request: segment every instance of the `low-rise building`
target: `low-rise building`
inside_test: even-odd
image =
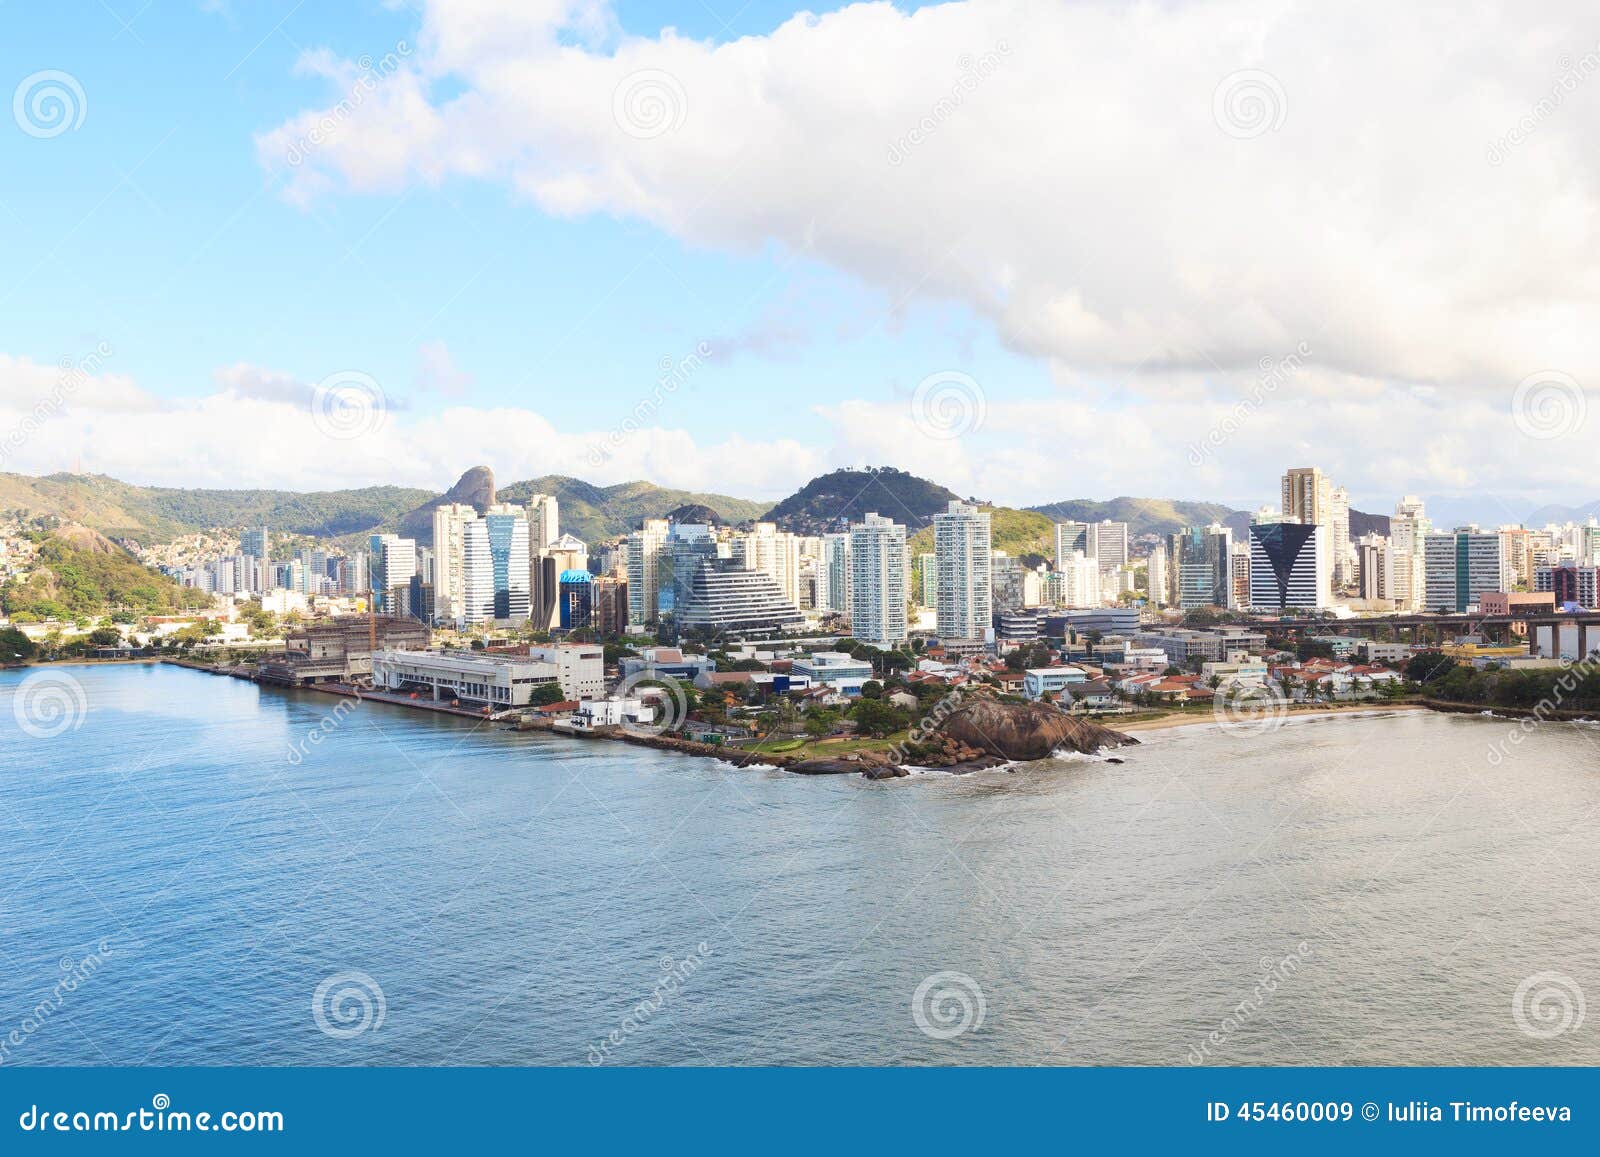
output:
[[[807,677],[812,685],[825,685],[848,695],[858,695],[864,683],[875,678],[871,662],[859,660],[844,652],[817,652],[808,656],[795,658],[791,669],[794,675]]]
[[[1027,669],[1023,674],[1022,692],[1028,699],[1037,700],[1048,694],[1059,696],[1070,684],[1080,684],[1089,681],[1084,668],[1074,666]]]
[[[482,652],[380,651],[372,657],[373,688],[394,693],[425,693],[435,700],[451,700],[467,705],[503,710],[527,706],[536,687],[559,683],[557,665],[542,660]]]

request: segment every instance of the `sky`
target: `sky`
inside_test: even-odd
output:
[[[777,499],[836,466],[895,465],[980,498],[1018,505],[1132,494],[1262,505],[1287,466],[1320,465],[1369,512],[1419,493],[1443,516],[1513,522],[1540,505],[1600,498],[1587,389],[1599,380],[1600,14],[1584,3],[1443,5],[984,1],[798,9],[766,0],[369,2],[72,0],[9,8],[0,53],[0,252],[0,469],[33,474],[80,469],[144,484],[315,489],[390,483],[442,488],[480,462],[506,481],[552,473]]]

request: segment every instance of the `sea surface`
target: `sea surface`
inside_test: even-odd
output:
[[[0,673],[0,1065],[489,1064],[1600,1064],[1600,945],[1600,728],[1413,713],[1294,721],[1266,734],[1202,727],[1152,733],[1120,763],[1069,757],[966,776],[927,773],[898,781],[804,777],[617,744],[566,740],[160,666],[89,666]]]

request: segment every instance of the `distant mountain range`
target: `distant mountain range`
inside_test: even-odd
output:
[[[669,516],[734,525],[765,519],[800,534],[825,534],[874,511],[904,524],[913,537],[959,495],[947,487],[897,469],[839,470],[817,477],[778,503],[662,487],[642,480],[601,487],[569,476],[549,475],[496,487],[492,471],[484,465],[468,471],[446,492],[393,486],[310,492],[142,487],[103,476],[63,474],[40,477],[0,473],[0,510],[55,516],[117,538],[155,545],[196,531],[264,524],[278,532],[332,539],[353,545],[370,532],[396,532],[431,544],[433,508],[444,502],[463,501],[481,508],[491,501],[524,502],[536,492],[557,495],[563,529],[590,543],[614,539],[636,528],[642,519]],[[1126,521],[1133,535],[1169,533],[1185,526],[1219,521],[1243,536],[1251,513],[1211,502],[1122,496],[1108,500],[1068,499],[1017,510],[977,501],[995,511],[995,547],[1020,555],[1049,553],[1050,521]],[[1600,500],[1580,507],[1544,506],[1523,520],[1527,525],[1579,521],[1600,513]],[[1351,536],[1389,532],[1389,517],[1351,510]],[[1444,515],[1435,524],[1455,525]]]

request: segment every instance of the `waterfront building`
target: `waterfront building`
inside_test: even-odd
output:
[[[348,682],[371,673],[371,641],[375,636],[380,650],[409,651],[426,649],[432,639],[428,628],[414,618],[379,615],[371,623],[364,613],[317,621],[286,633],[283,653],[265,660],[260,664],[258,677],[265,682],[292,685],[320,682]]]
[[[993,607],[991,521],[989,513],[967,503],[951,500],[946,511],[932,517],[938,578],[936,594],[937,630],[941,640],[982,641],[992,626]]]
[[[879,646],[898,646],[908,638],[906,537],[905,527],[873,512],[865,515],[862,522],[850,524],[851,604],[851,628],[854,638]]]
[[[455,700],[465,705],[503,710],[527,706],[536,687],[547,684],[558,684],[565,700],[604,694],[602,651],[596,647],[529,648],[523,653],[485,652],[378,651],[372,662],[374,688],[396,693],[427,693],[435,700]]]
[[[1070,685],[1087,683],[1088,679],[1087,673],[1081,668],[1074,666],[1058,666],[1045,668],[1033,668],[1025,670],[1022,683],[1023,692],[1029,700],[1038,700],[1047,694],[1057,699]]]
[[[1328,533],[1327,526],[1286,521],[1267,524],[1254,523],[1249,527],[1250,573],[1250,608],[1261,613],[1314,610],[1332,605],[1328,568],[1324,560]]]

